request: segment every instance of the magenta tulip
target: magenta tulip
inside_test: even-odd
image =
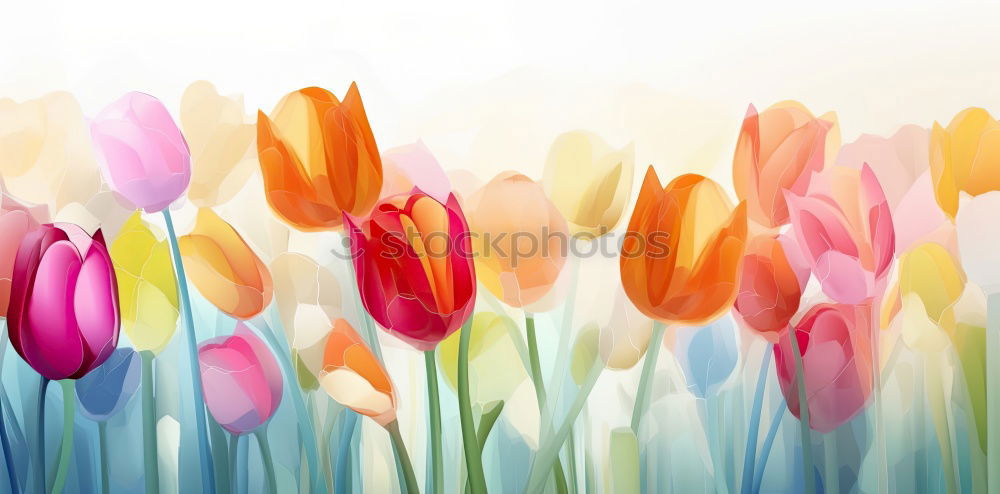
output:
[[[277,362],[264,342],[241,322],[237,326],[232,336],[214,338],[201,343],[198,352],[202,379],[204,400],[213,418],[225,429],[234,434],[242,434],[252,431],[269,420],[277,409],[281,399],[283,386],[281,373]]]
[[[106,180],[117,191],[137,207],[149,212],[161,211],[183,194],[189,183],[191,176],[189,148],[179,129],[163,104],[152,96],[137,92],[130,92],[104,109],[91,123],[91,134]]]
[[[117,345],[120,326],[117,282],[113,265],[100,229],[92,237],[76,225],[64,223],[42,225],[26,235],[20,244],[14,263],[8,312],[8,327],[11,344],[22,358],[41,375],[51,380],[78,379],[103,363],[112,353]]]

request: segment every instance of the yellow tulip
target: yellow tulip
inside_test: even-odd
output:
[[[582,233],[597,236],[606,234],[618,224],[628,202],[633,180],[634,160],[633,146],[629,145],[619,150],[614,150],[599,136],[583,131],[573,131],[561,135],[552,143],[546,163],[543,182],[546,193],[557,208],[565,217],[573,234]]]
[[[177,327],[178,311],[177,285],[171,260],[170,249],[163,235],[142,220],[141,212],[136,211],[125,223],[109,248],[118,282],[122,326],[136,350],[158,353],[168,344]]]
[[[523,367],[511,362],[519,362],[519,357],[506,325],[515,324],[510,318],[489,312],[478,312],[473,317],[469,350],[470,386],[473,402],[483,405],[495,401],[507,401],[520,383],[528,377]],[[439,344],[437,352],[439,361],[445,380],[453,390],[457,390],[458,351],[461,329],[451,334]]]
[[[957,114],[945,129],[935,121],[932,129],[930,141],[930,168],[937,201],[942,210],[952,219],[956,217],[959,207],[959,193],[964,192],[971,196],[976,196],[995,190],[1000,190],[1000,168],[996,165],[1000,159],[1000,124],[983,108],[969,108]]]
[[[907,252],[900,259],[899,289],[902,303],[904,340],[909,346],[929,351],[943,350],[947,343],[946,337],[954,337],[957,323],[954,306],[965,290],[966,278],[960,266],[946,249],[938,244],[929,242],[920,244]]]

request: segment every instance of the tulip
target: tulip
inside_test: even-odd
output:
[[[528,376],[521,365],[511,366],[509,362],[516,362],[519,358],[516,346],[510,335],[508,327],[516,327],[516,323],[508,317],[490,312],[479,312],[472,317],[469,351],[470,387],[473,391],[472,402],[484,406],[491,403],[508,401],[516,389]],[[460,331],[454,333],[440,343],[438,353],[438,360],[446,382],[456,393],[458,389],[458,356]],[[499,368],[507,368],[506,372],[495,372]]]
[[[10,342],[21,358],[43,377],[39,392],[43,398],[49,380],[61,380],[64,402],[63,434],[61,450],[52,490],[59,493],[65,483],[72,450],[75,390],[71,380],[81,378],[108,359],[117,345],[120,324],[117,285],[112,263],[100,229],[92,236],[74,224],[44,224],[24,237],[15,257],[7,319]],[[44,461],[44,399],[40,399],[38,425],[39,430],[35,461],[41,466]],[[45,486],[45,467],[36,469],[36,486]]]
[[[930,145],[930,166],[937,203],[950,218],[955,218],[959,210],[959,195],[963,192],[973,197],[995,190],[1000,190],[1000,176],[994,164],[1000,154],[1000,142],[997,138],[1000,125],[987,111],[981,108],[969,108],[957,114],[945,129],[935,121],[931,132]]]
[[[642,357],[646,353],[652,334],[653,322],[637,310],[619,286],[614,301],[615,306],[607,323],[600,325],[599,344],[600,355],[608,369],[617,370],[624,370],[632,368]]]
[[[800,417],[800,405],[796,367],[790,336],[794,334],[801,353],[809,427],[823,433],[832,431],[855,416],[865,405],[872,391],[872,349],[870,340],[871,308],[864,305],[855,306],[842,304],[821,303],[810,308],[792,331],[784,332],[776,347],[774,356],[780,387],[789,409],[796,417]]]
[[[87,124],[77,99],[69,92],[53,92],[36,99],[18,103],[8,99],[0,99],[0,173],[6,190],[21,200],[36,204],[43,204],[56,211],[71,203],[84,203],[101,189],[101,174],[95,159]]]
[[[746,205],[742,202],[734,209],[720,186],[710,179],[694,174],[678,176],[665,189],[661,186],[655,171],[649,167],[623,243],[620,261],[621,280],[627,294],[636,307],[646,315],[662,323],[695,326],[708,324],[729,309],[737,295],[737,284],[746,236]]]
[[[791,245],[791,255],[787,255],[785,246],[794,243],[792,239],[784,235],[780,236],[765,235],[754,239],[749,244],[742,264],[740,290],[734,303],[735,314],[743,324],[761,335],[771,343],[776,343],[780,334],[787,328],[790,321],[798,310],[802,293],[808,274],[801,276],[795,265],[797,246]]]
[[[266,265],[251,249],[236,230],[210,209],[202,208],[198,213],[195,226],[190,233],[181,237],[178,242],[186,267],[194,284],[206,299],[223,312],[237,319],[250,319],[261,313],[270,303],[273,289],[271,277]]]
[[[813,274],[821,284],[824,292],[835,301],[844,304],[857,304],[882,292],[895,252],[895,235],[888,203],[879,182],[869,166],[864,166],[860,172],[842,168],[831,168],[823,178],[827,190],[803,196],[790,194],[786,197],[797,242]]]
[[[370,417],[378,424],[387,429],[398,451],[404,473],[406,492],[418,492],[415,476],[399,430],[396,417],[397,411],[397,400],[393,384],[384,368],[361,337],[345,319],[338,319],[333,322],[333,328],[327,337],[322,369],[318,377],[321,386],[335,401],[359,414]]]
[[[40,222],[45,222],[47,214],[44,208],[31,208],[20,203],[9,196],[0,183],[0,317],[6,317],[10,298],[11,282],[16,254],[24,237],[37,228]]]
[[[546,194],[565,217],[573,234],[585,233],[594,237],[608,233],[618,224],[628,202],[633,180],[634,152],[632,144],[620,150],[614,150],[599,136],[583,131],[575,131],[562,134],[553,142],[546,161],[544,183]]]
[[[622,284],[627,295],[639,310],[656,321],[641,375],[631,422],[632,431],[638,434],[640,422],[648,403],[648,397],[665,324],[705,325],[718,317],[731,307],[737,292],[737,280],[743,255],[747,226],[745,201],[734,209],[720,186],[710,179],[692,174],[679,176],[663,189],[654,168],[649,166],[623,242],[619,265]]]
[[[524,307],[540,300],[553,288],[566,261],[569,233],[566,221],[546,196],[542,187],[526,176],[510,172],[499,175],[478,190],[469,200],[466,206],[473,237],[476,271],[479,280],[493,295],[512,307]]]
[[[823,169],[826,161],[826,153],[837,148],[839,139],[836,129],[836,117],[831,114],[815,117],[802,105],[789,101],[773,105],[758,115],[753,105],[749,107],[740,132],[733,162],[733,182],[739,199],[747,201],[749,218],[766,228],[774,228],[789,223],[789,214],[784,195],[786,190],[801,196],[806,192],[813,174]]]
[[[715,395],[719,389],[732,374],[739,359],[738,334],[732,320],[727,317],[723,317],[705,327],[686,327],[679,330],[677,335],[675,351],[690,391],[695,397],[703,399]]]
[[[439,342],[455,331],[469,318],[475,304],[475,276],[467,223],[457,200],[451,195],[444,204],[418,190],[407,196],[398,196],[379,204],[370,217],[359,226],[350,219],[345,219],[351,238],[351,244],[358,285],[364,306],[376,321],[388,331],[421,351],[432,351]]]
[[[164,105],[157,99],[147,94],[131,91],[105,108],[91,123],[91,134],[106,181],[119,193],[137,207],[151,213],[163,210],[183,194],[191,178],[190,155],[187,143]]]
[[[115,266],[124,329],[134,348],[139,352],[148,351],[158,355],[170,341],[176,330],[179,311],[178,304],[177,285],[171,260],[169,246],[164,236],[142,220],[141,214],[137,211],[128,219],[110,248],[110,254]]]
[[[377,201],[382,185],[382,165],[374,137],[356,84],[352,84],[343,102],[327,90],[315,87],[306,88],[287,94],[277,106],[270,117],[258,111],[257,146],[267,199],[273,211],[291,226],[304,231],[330,230],[341,227],[344,212],[353,216],[364,216]]]
[[[443,170],[435,157],[421,140],[411,144],[401,146],[387,150],[382,154],[383,172],[383,183],[381,198],[386,198],[397,195],[410,193],[415,187],[441,202],[446,202],[452,191],[450,180]]]
[[[256,134],[255,125],[245,117],[242,96],[228,97],[219,95],[211,82],[197,81],[188,86],[181,98],[180,109],[180,122],[191,151],[192,171],[190,187],[187,196],[192,203],[200,207],[214,207],[231,199],[244,185],[256,167],[256,150],[253,145]]]

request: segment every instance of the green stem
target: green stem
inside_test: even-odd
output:
[[[107,432],[107,426],[106,421],[98,422],[98,430],[100,454],[101,490],[102,494],[110,494],[110,481],[108,457]]]
[[[185,328],[190,378],[192,383],[194,411],[199,451],[202,488],[204,492],[211,492],[215,485],[213,463],[208,444],[208,433],[202,383],[197,350],[197,340],[193,317],[193,310],[190,298],[186,276],[171,215],[168,208],[164,208],[162,212],[167,230],[182,308],[185,320]]]
[[[840,493],[839,480],[839,465],[838,452],[836,440],[836,431],[832,431],[824,435],[824,469],[825,483],[824,492],[835,493]]]
[[[209,429],[211,441],[211,447],[213,459],[213,466],[215,470],[216,492],[221,493],[227,493],[231,491],[230,483],[231,481],[228,465],[227,444],[227,434],[219,424],[213,420],[209,424]]]
[[[1000,393],[988,391],[1000,389],[1000,292],[988,294],[987,307],[986,352],[987,383],[986,387],[987,413],[987,460],[988,494],[1000,494]]]
[[[442,436],[441,414],[435,354],[435,350],[424,351],[425,363],[425,371],[427,383],[429,423],[430,422],[429,440],[431,444],[432,477],[431,492],[436,494],[442,493],[444,488]]]
[[[953,494],[958,492],[958,485],[955,465],[952,448],[948,415],[948,404],[946,398],[942,376],[944,372],[944,354],[926,354],[925,359],[925,375],[924,382],[926,387],[927,399],[933,420],[936,436],[938,442],[941,458],[941,466],[944,476],[946,492]]]
[[[44,376],[40,376],[39,386],[37,400],[37,435],[36,439],[37,447],[37,455],[35,459],[35,486],[36,492],[44,491],[46,486],[46,474],[45,433],[45,403],[46,391],[50,380]]]
[[[656,365],[665,330],[665,326],[662,322],[654,321],[652,332],[642,369],[631,420],[631,427],[638,437],[641,420],[648,406],[649,394],[655,372]]]
[[[481,452],[476,433],[469,391],[469,347],[472,329],[472,318],[471,315],[461,328],[458,358],[458,387],[460,419],[467,471],[473,494],[478,494],[487,492],[485,477],[481,457]]]
[[[477,431],[477,438],[481,452],[484,448],[487,440],[490,433],[501,413],[505,404],[503,400],[492,402],[486,405],[481,415]],[[471,486],[466,478],[464,493],[471,493]]]
[[[526,336],[529,354],[530,372],[534,387],[539,410],[543,417],[547,417],[548,413],[546,408],[547,402],[543,376],[541,369],[539,352],[537,342],[534,319],[530,314],[525,313],[526,332]],[[566,494],[568,490],[566,484],[565,475],[561,461],[557,456],[553,469],[553,475],[557,494]]]
[[[585,405],[587,399],[603,369],[603,364],[598,358],[591,367],[572,404],[562,424],[553,437],[540,448],[536,454],[528,481],[526,492],[532,493],[541,491],[541,485],[546,479],[548,475],[542,474],[550,471],[559,454],[561,448],[572,428],[573,424]]]
[[[393,447],[400,459],[401,466],[403,473],[403,483],[401,487],[405,487],[404,494],[419,494],[419,489],[410,459],[398,426],[398,422],[395,420],[385,426],[392,440]]]
[[[257,429],[254,433],[257,440],[260,451],[265,472],[268,490],[265,492],[273,493],[277,493],[275,470],[273,459],[267,436],[267,427],[265,426]]]
[[[799,407],[799,415],[804,475],[804,492],[811,494],[815,493],[814,464],[812,458],[812,448],[811,429],[809,423],[809,413],[802,355],[800,349],[795,329],[789,329],[788,336],[792,347],[796,373],[796,384]]]
[[[140,351],[141,365],[142,411],[144,465],[145,473],[144,477],[146,493],[158,492],[159,487],[158,458],[158,452],[156,426],[156,410],[155,401],[153,365],[154,354],[150,351]]]
[[[67,476],[73,449],[75,406],[75,388],[74,381],[70,379],[59,380],[63,393],[63,423],[62,438],[59,458],[56,471],[49,491],[53,494],[57,494],[61,493],[65,484]]]

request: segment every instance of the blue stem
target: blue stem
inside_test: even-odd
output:
[[[1,443],[10,487],[12,493],[16,493],[20,492],[16,473],[13,462],[12,453],[6,429],[6,425],[4,419],[4,414],[2,409],[0,409],[0,445]]]
[[[754,472],[754,465],[760,420],[761,411],[769,366],[773,350],[773,345],[768,344],[764,353],[758,378],[748,430],[748,434],[745,452],[741,485],[741,494],[750,494]]]
[[[349,494],[348,474],[347,470],[349,465],[350,455],[350,447],[358,420],[358,414],[350,410],[347,410],[338,448],[336,469],[334,482],[335,482],[335,494]]]
[[[162,212],[167,228],[174,267],[177,276],[178,288],[184,316],[190,371],[192,381],[194,400],[194,412],[198,438],[201,472],[201,476],[203,492],[214,492],[215,485],[213,460],[209,452],[207,424],[205,414],[205,407],[203,399],[203,388],[197,351],[197,342],[190,299],[185,272],[169,208],[164,208]]]
[[[774,415],[767,435],[761,449],[761,452],[754,470],[753,487],[752,493],[759,493],[764,473],[768,458],[784,414],[787,408],[783,403],[777,410]]]

